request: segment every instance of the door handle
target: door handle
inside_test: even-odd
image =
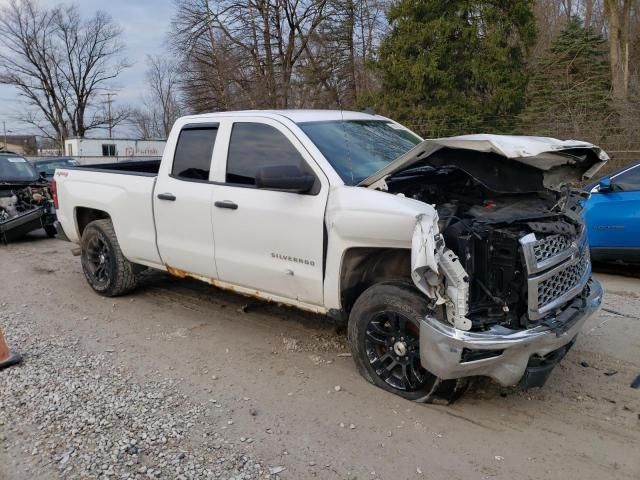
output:
[[[231,201],[227,200],[223,201],[217,201],[213,204],[219,208],[224,208],[233,210],[237,210],[239,206],[235,203]]]
[[[161,200],[175,201],[176,200],[176,196],[170,193],[162,193],[157,195],[157,198]]]

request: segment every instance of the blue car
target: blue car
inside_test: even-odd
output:
[[[592,257],[595,261],[608,262],[640,263],[640,160],[605,176],[597,182],[587,186],[587,190],[592,194],[585,204],[584,213],[587,225]]]

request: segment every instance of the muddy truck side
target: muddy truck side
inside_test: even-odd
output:
[[[424,140],[403,126],[385,117],[354,112],[297,110],[231,112],[184,117],[175,122],[161,162],[136,162],[58,169],[55,174],[57,215],[67,239],[81,246],[81,264],[89,285],[102,296],[122,295],[134,289],[140,272],[151,267],[179,277],[192,277],[235,292],[326,315],[348,322],[348,336],[357,368],[367,381],[405,398],[418,401],[452,400],[462,392],[471,376],[489,376],[504,386],[539,387],[573,344],[586,319],[601,305],[603,290],[592,274],[581,207],[585,195],[571,185],[592,176],[608,159],[605,153],[590,143],[545,138],[480,135]]]

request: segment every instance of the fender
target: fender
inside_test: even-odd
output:
[[[341,265],[345,253],[348,249],[358,247],[411,249],[413,232],[418,218],[437,220],[437,213],[432,206],[416,200],[402,196],[360,187],[340,186],[334,188],[330,191],[325,220],[328,238],[324,288],[325,304],[328,309],[339,310],[343,308],[340,298],[341,287],[340,282]]]

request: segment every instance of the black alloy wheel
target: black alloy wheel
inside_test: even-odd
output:
[[[403,314],[392,311],[382,311],[372,317],[365,330],[365,346],[367,358],[378,376],[392,388],[410,392],[421,390],[432,381],[432,376],[421,366],[419,351],[419,328]]]
[[[82,234],[81,245],[81,261],[86,280],[93,289],[101,295],[111,297],[125,294],[134,289],[137,283],[137,273],[141,270],[140,266],[132,263],[125,257],[120,248],[119,243],[110,219],[100,219],[87,224]]]
[[[435,376],[422,365],[420,354],[420,323],[426,316],[435,314],[429,300],[408,281],[380,282],[369,287],[358,297],[349,315],[348,335],[354,361],[359,372],[367,381],[387,391],[413,401],[429,403],[451,403],[465,392],[468,383],[467,379],[442,379]]]
[[[92,277],[93,283],[98,288],[107,286],[111,278],[111,265],[112,257],[109,247],[102,237],[94,236],[87,242],[86,249],[86,259],[87,273]]]

